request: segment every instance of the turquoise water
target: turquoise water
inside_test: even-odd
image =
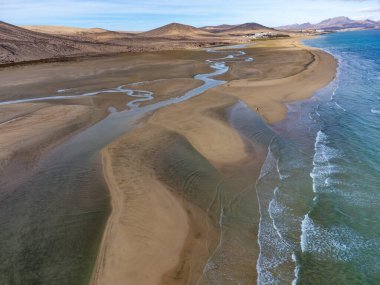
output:
[[[269,153],[256,188],[260,204],[261,217],[259,239],[261,252],[258,262],[259,284],[380,284],[380,31],[361,31],[332,34],[306,41],[306,44],[323,49],[333,54],[339,61],[337,78],[327,87],[320,91],[310,100],[289,105],[289,118],[275,127],[278,134],[269,147]]]

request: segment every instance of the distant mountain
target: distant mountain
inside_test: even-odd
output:
[[[244,35],[251,34],[259,32],[266,32],[275,31],[274,29],[267,27],[257,23],[246,23],[244,24],[235,26],[229,29],[227,29],[221,32],[231,35]]]
[[[201,27],[201,29],[211,32],[221,32],[226,30],[231,29],[238,26],[239,25],[231,25],[227,24],[223,24],[221,25],[213,26],[209,26]]]
[[[285,26],[277,27],[277,29],[282,30],[306,30],[310,29],[330,31],[348,30],[363,29],[376,29],[380,28],[380,22],[369,20],[353,20],[347,17],[337,17],[328,19],[316,24],[305,23],[303,24],[297,24]]]
[[[313,29],[314,27],[315,26],[310,23],[309,22],[307,23],[299,24],[295,24],[283,26],[278,27],[275,29],[284,30],[302,30]]]
[[[207,36],[208,32],[202,29],[187,25],[176,23],[172,23],[167,25],[145,32],[137,34],[140,36],[147,37],[160,37],[165,38],[169,37],[173,38],[184,38],[200,36]]]

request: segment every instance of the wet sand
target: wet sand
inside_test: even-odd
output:
[[[3,170],[17,155],[19,160],[23,156],[24,165],[33,165],[33,161],[38,158],[39,154],[73,133],[80,128],[86,126],[94,119],[92,113],[92,108],[88,106],[54,106],[42,103],[40,104],[21,104],[5,106],[0,107],[0,115],[2,119],[0,122],[0,130],[1,134],[0,141],[0,170]],[[32,148],[36,151],[31,152]]]
[[[283,120],[287,113],[286,103],[311,97],[315,91],[323,87],[335,78],[337,62],[332,56],[320,50],[304,46],[299,41],[299,39],[286,39],[282,40],[258,42],[254,49],[257,50],[255,58],[255,64],[250,66],[238,62],[229,75],[230,82],[216,89],[222,93],[232,94],[242,100],[253,110],[259,113],[264,119],[270,123]]]
[[[94,131],[95,140],[84,143],[79,142],[73,145],[69,143],[84,131],[96,126],[110,116],[109,106],[119,110],[129,110],[126,104],[137,98],[118,93],[104,93],[91,97],[79,97],[75,99],[45,100],[40,102],[0,105],[0,127],[2,134],[0,141],[0,208],[1,216],[0,227],[1,237],[4,242],[0,244],[0,272],[2,282],[13,282],[47,284],[65,282],[72,284],[87,284],[90,278],[100,240],[99,232],[103,230],[105,218],[108,213],[108,192],[104,186],[98,156],[98,141],[108,129]],[[73,63],[61,63],[16,67],[2,70],[0,94],[1,102],[41,97],[76,95],[96,91],[145,80],[163,79],[161,69],[167,69],[164,80],[171,88],[164,86],[159,82],[132,87],[150,89],[155,92],[153,102],[165,100],[169,96],[176,97],[200,85],[199,81],[191,78],[199,72],[209,72],[210,68],[202,61],[195,60],[201,52],[188,53],[182,58],[182,52],[167,54],[146,54],[147,60],[129,54],[114,58],[101,58]],[[121,121],[119,129],[124,128]],[[105,147],[100,143],[100,148]]]
[[[229,280],[242,280],[248,284],[256,283],[257,231],[259,217],[257,202],[252,191],[242,197],[251,197],[249,208],[240,203],[239,210],[250,212],[231,215],[238,219],[231,223],[220,223],[220,219],[228,219],[229,214],[223,213],[243,190],[254,186],[267,150],[249,142],[229,125],[226,109],[242,99],[252,110],[257,112],[269,123],[277,122],[286,116],[286,103],[308,97],[335,77],[336,63],[333,57],[321,51],[305,47],[293,40],[261,41],[253,48],[244,50],[255,58],[254,64],[239,62],[231,64],[231,71],[219,77],[229,82],[192,99],[157,111],[151,116],[143,128],[124,136],[107,147],[102,153],[107,166],[104,173],[111,191],[114,212],[109,219],[93,281],[94,284],[120,284],[124,282],[138,284],[196,284],[227,284]],[[197,209],[197,221],[201,220],[203,225],[194,224],[194,213],[188,210],[189,204]],[[248,217],[252,223],[248,226],[238,223]],[[237,237],[232,238],[228,232],[243,236],[239,243]],[[222,185],[222,192],[215,191],[216,185]],[[128,247],[128,252],[121,251],[122,247]],[[192,149],[191,154],[187,155],[188,148]],[[160,163],[152,163],[152,157]],[[213,263],[217,268],[209,268]],[[216,199],[220,205],[215,206]],[[193,161],[198,158],[203,161]],[[240,251],[245,244],[246,248]]]
[[[126,104],[136,98],[117,93],[110,94],[105,92],[95,96],[63,100],[44,100],[31,103],[22,103],[6,105],[2,105],[2,102],[37,98],[47,98],[53,96],[78,95],[94,91],[105,90],[126,84],[128,88],[149,90],[155,93],[154,99],[141,105],[155,103],[184,93],[201,85],[200,81],[191,78],[196,74],[209,72],[210,68],[201,59],[206,57],[205,52],[193,51],[186,52],[180,51],[164,52],[151,54],[127,55],[100,58],[70,63],[54,63],[0,69],[0,127],[3,133],[0,144],[0,166],[5,166],[6,162],[10,160],[12,153],[25,151],[42,145],[50,145],[62,138],[92,124],[108,115],[110,106],[120,111],[126,109]],[[134,85],[127,85],[131,83],[154,80],[153,82]],[[161,69],[165,69],[165,77],[162,77]],[[65,127],[69,131],[62,131]],[[156,78],[161,80],[155,82]]]
[[[138,127],[117,139],[102,151],[103,173],[109,189],[112,210],[106,225],[91,283],[96,284],[193,284],[226,284],[230,280],[240,280],[246,284],[254,284],[257,278],[256,263],[258,254],[257,235],[259,219],[258,205],[254,186],[266,154],[266,147],[255,142],[232,128],[229,119],[229,109],[241,99],[270,124],[286,117],[286,103],[311,96],[313,92],[327,84],[335,76],[336,62],[331,56],[320,51],[304,47],[295,40],[260,41],[254,47],[243,49],[255,62],[231,62],[229,72],[219,77],[228,82],[189,100],[157,110],[141,122]],[[143,81],[161,79],[165,80],[133,87],[156,92],[154,102],[182,95],[188,90],[200,85],[199,81],[191,79],[195,74],[210,72],[210,67],[203,61],[213,56],[202,51],[176,51],[150,54],[127,55],[72,62],[20,67],[0,70],[1,100],[5,100],[56,95],[58,89],[70,89],[67,94],[79,94],[101,88],[114,88],[121,85]],[[62,129],[80,130],[107,116],[109,106],[121,110],[130,99],[114,95],[101,94],[95,97],[55,101],[48,104],[32,103],[2,106],[2,127],[10,135],[16,127],[15,137],[9,137],[4,144],[2,164],[5,169],[13,153],[11,146],[18,142],[21,133],[28,137],[33,133],[37,139],[24,147],[29,157],[34,146],[39,150],[41,145],[52,145],[64,138]],[[27,117],[18,124],[17,116]],[[46,120],[47,116],[57,119]]]

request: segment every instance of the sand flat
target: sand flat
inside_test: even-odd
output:
[[[29,149],[39,149],[39,151],[35,152],[34,156],[38,157],[41,150],[44,146],[47,147],[54,142],[58,141],[89,122],[91,118],[91,108],[84,106],[53,106],[46,104],[17,104],[19,105],[0,106],[0,112],[5,119],[0,125],[0,131],[2,135],[0,137],[0,169],[4,168],[11,160],[14,155],[25,152]],[[33,156],[31,152],[29,156]]]
[[[218,116],[218,112],[236,102],[232,96],[224,96],[220,98],[217,94],[205,94],[182,103],[170,106],[155,113],[142,129],[136,130],[111,144],[103,153],[103,157],[112,163],[112,168],[104,171],[107,182],[110,186],[111,196],[119,204],[112,209],[118,217],[111,215],[107,229],[112,227],[113,233],[106,231],[103,241],[94,277],[93,284],[108,284],[114,281],[116,285],[123,280],[132,280],[138,284],[194,284],[203,275],[206,263],[220,243],[219,237],[218,221],[213,218],[218,211],[214,214],[208,213],[208,209],[184,197],[179,189],[173,189],[162,183],[156,175],[156,166],[150,161],[154,156],[165,157],[168,146],[179,137],[188,142],[218,169],[222,172],[226,166],[236,170],[241,167],[238,177],[246,173],[242,169],[249,170],[252,180],[245,183],[253,183],[260,168],[260,160],[256,160],[258,165],[246,163],[258,158],[247,152],[245,144],[236,131],[228,127],[225,118]],[[138,244],[141,236],[135,236],[128,234],[137,230],[150,237],[143,250]],[[185,176],[192,175],[192,162],[177,156],[179,167],[189,165],[189,172]],[[182,203],[170,207],[170,214],[166,217],[168,202],[182,195]],[[177,260],[169,267],[164,267],[162,262],[151,257],[155,254],[166,261]],[[160,233],[149,230],[150,223],[144,217],[160,225]],[[161,283],[140,276],[140,272],[153,276],[161,276]],[[131,247],[128,253],[119,250],[120,246],[125,247],[128,242]],[[253,281],[256,277],[253,264],[245,272],[251,271]],[[212,193],[206,204],[213,208],[214,201]],[[162,235],[171,245],[169,251],[161,239]],[[223,175],[215,179],[215,185],[223,181]],[[230,169],[226,173],[230,177],[235,172]],[[186,228],[176,224],[185,222]],[[136,217],[133,221],[129,221],[128,216]],[[254,237],[251,243],[258,246]],[[137,264],[136,256],[143,261]],[[120,240],[114,241],[114,236],[119,236]],[[182,120],[171,120],[172,116]],[[172,230],[173,225],[176,225],[176,230]],[[236,187],[244,189],[245,185]],[[154,204],[150,199],[155,199]],[[178,248],[172,247],[179,244]],[[116,188],[117,194],[113,194]]]
[[[149,141],[152,137],[157,135],[153,130],[148,133],[136,132],[120,140],[112,146],[103,151],[104,170],[111,190],[112,214],[106,229],[99,257],[99,262],[95,272],[93,284],[159,284],[163,272],[167,272],[177,264],[189,230],[189,224],[186,212],[177,199],[170,193],[168,189],[157,180],[152,169],[145,163],[152,151]],[[138,144],[132,144],[137,137],[143,141],[147,141],[146,146]],[[159,144],[165,143],[165,136],[163,142],[156,138],[155,142]]]
[[[252,110],[257,111],[269,123],[283,119],[286,114],[286,102],[306,98],[333,79],[335,75],[336,61],[329,55],[320,51],[304,47],[295,41],[282,41],[269,41],[252,48],[252,54],[256,49],[261,49],[256,68],[264,66],[262,70],[255,70],[236,72],[236,68],[242,63],[233,64],[229,74],[221,77],[225,79],[240,76],[244,79],[236,79],[185,102],[167,107],[154,113],[143,129],[124,136],[104,150],[103,154],[112,168],[107,168],[104,173],[110,188],[124,186],[123,200],[130,200],[136,207],[129,207],[129,211],[138,211],[138,216],[143,215],[159,217],[168,213],[165,205],[177,197],[180,192],[172,193],[160,182],[152,170],[154,166],[141,157],[133,142],[137,139],[150,145],[149,150],[158,154],[168,141],[162,145],[162,135],[170,131],[182,136],[206,159],[210,162],[222,173],[242,178],[249,185],[248,172],[240,171],[251,164],[252,169],[250,173],[259,171],[260,166],[251,162],[261,160],[249,153],[244,141],[226,122],[222,111],[239,100],[243,100]],[[132,239],[128,234],[113,244],[111,236],[107,231],[104,238],[96,272],[94,276],[94,284],[115,281],[113,276],[125,276],[122,278],[140,278],[132,280],[143,280],[144,276],[138,276],[143,272],[161,280],[162,284],[194,284],[197,279],[204,283],[206,277],[199,268],[199,264],[205,264],[207,257],[192,243],[186,243],[186,237],[194,229],[185,211],[185,204],[172,204],[171,214],[156,221],[161,225],[161,233],[157,233],[157,240],[148,240],[151,247],[145,247],[143,252],[138,247],[127,255],[114,249],[124,242],[132,244],[139,242],[138,238]],[[122,223],[122,219],[111,216],[108,223],[115,232],[126,233],[137,228],[150,235],[151,231],[141,228],[149,225],[137,221]],[[195,261],[194,253],[198,252],[198,268],[195,275],[184,274],[181,269],[190,257],[184,253],[191,251]],[[231,249],[226,248],[213,252],[217,245],[215,237],[211,235],[204,240],[210,243],[206,247],[210,255],[227,254]],[[254,264],[252,268],[236,267],[236,274],[246,274],[247,280],[255,281]],[[118,260],[123,260],[126,265],[131,264],[133,270],[127,274],[123,265],[104,267],[104,263],[116,265]],[[210,214],[199,207],[199,214],[206,220],[211,219],[211,224],[215,225],[215,221]],[[153,261],[154,266],[147,268],[145,263],[134,263],[136,254],[139,259]],[[175,246],[168,250],[160,237],[162,232],[166,233],[165,239]],[[166,268],[162,262],[154,261],[151,255],[159,252],[160,257],[164,256]],[[171,231],[172,225],[186,221],[186,227],[178,227],[177,231]],[[144,206],[150,198],[156,199],[154,208]],[[286,57],[290,52],[293,57],[291,66],[286,63]],[[161,284],[151,279],[145,279],[142,284]],[[136,191],[144,191],[142,202],[139,195],[129,196]],[[120,157],[127,154],[129,158],[120,166]],[[176,266],[169,270],[169,261],[176,262]],[[148,168],[143,172],[133,172],[141,167]],[[149,193],[152,192],[161,193],[160,198]],[[180,271],[179,278],[169,278]],[[227,166],[235,171],[223,172]],[[123,210],[118,209],[114,212],[124,211],[128,213],[128,206]],[[258,250],[253,248],[250,254],[257,254]],[[282,62],[280,71],[273,71]],[[137,161],[132,164],[126,161],[131,161],[137,156]],[[255,241],[255,234],[247,239]],[[185,202],[192,204],[188,197]],[[146,148],[140,144],[139,149]],[[227,232],[225,238],[230,239]],[[113,255],[108,252],[113,249]],[[136,190],[133,185],[138,185]]]
[[[161,151],[180,134],[187,135],[190,140],[193,135],[182,129],[182,122],[177,120],[170,131],[163,127],[158,125],[159,120],[153,116],[147,126],[123,137],[104,150],[103,155],[107,162],[112,161],[112,168],[104,170],[108,185],[112,185],[111,196],[117,205],[112,204],[114,209],[109,221],[102,245],[94,278],[93,284],[121,284],[125,279],[135,284],[184,284],[191,280],[194,284],[203,273],[203,269],[207,261],[219,242],[219,236],[215,221],[210,218],[205,210],[200,208],[177,194],[171,193],[169,188],[161,182],[156,175],[152,157],[159,156]],[[209,126],[212,131],[207,135],[202,136],[202,140],[198,140],[198,147],[202,149],[207,146],[208,139],[219,132],[219,142],[232,152],[240,152],[245,153],[243,144],[241,149],[235,146],[242,140],[236,133],[235,140],[230,137],[235,131],[226,129],[223,123],[214,123],[210,120]],[[184,112],[180,107],[174,114],[178,115]],[[142,246],[140,237],[146,237]],[[120,247],[127,248],[128,252],[121,251]],[[187,110],[195,110],[191,104]],[[115,189],[119,194],[112,194]],[[209,101],[209,108],[213,101]],[[178,132],[172,133],[175,128]],[[154,228],[152,224],[160,227]],[[112,232],[107,231],[112,227]],[[159,278],[160,282],[153,278]],[[200,108],[201,114],[204,109]]]
[[[300,44],[298,40],[293,39],[291,40],[270,41],[261,43],[257,48],[266,48],[265,54],[261,60],[273,57],[272,65],[279,69],[281,73],[277,72],[281,77],[277,78],[273,78],[273,73],[269,63],[264,72],[260,73],[259,78],[255,76],[251,78],[230,81],[229,83],[215,89],[223,93],[232,94],[247,104],[251,109],[257,111],[267,122],[272,123],[284,119],[287,113],[286,103],[298,100],[306,99],[313,95],[315,91],[321,88],[334,79],[336,72],[337,63],[333,56],[320,50],[307,47]],[[288,65],[282,62],[281,53],[281,49],[286,49],[291,51],[299,56],[294,59],[298,67],[291,66],[287,69]]]
[[[92,279],[92,284],[194,284],[198,281],[205,285],[210,280],[232,276],[252,284],[257,280],[255,263],[258,253],[257,234],[259,218],[258,207],[253,187],[266,154],[266,149],[256,146],[230,126],[226,110],[241,100],[270,124],[283,119],[287,111],[285,103],[309,97],[318,89],[324,86],[335,76],[336,62],[331,56],[323,52],[302,46],[296,39],[260,42],[245,50],[254,62],[231,62],[229,72],[219,77],[229,82],[189,100],[160,109],[146,117],[137,128],[119,138],[103,149],[103,173],[111,195],[112,212],[108,219]],[[59,89],[74,88],[74,92],[83,92],[88,85],[92,88],[113,88],[123,84],[149,80],[166,79],[133,87],[157,92],[157,98],[147,104],[178,96],[190,89],[199,86],[200,82],[190,78],[197,74],[211,71],[204,61],[212,56],[203,51],[176,51],[151,54],[123,55],[62,64],[49,64],[10,69],[7,77],[3,77],[2,99],[39,96],[53,94]],[[58,138],[107,115],[106,109],[111,105],[121,110],[126,100],[119,100],[117,95],[108,97],[103,94],[95,98],[48,104],[22,104],[5,106],[0,127],[6,134],[2,149],[2,161],[11,160],[13,151],[41,149],[41,145],[49,145]]]

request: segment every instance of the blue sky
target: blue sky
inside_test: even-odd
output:
[[[135,31],[151,29],[172,22],[178,22],[196,26],[213,25],[226,23],[233,24],[248,22],[257,22],[271,27],[287,24],[310,22],[314,23],[329,18],[337,16],[346,16],[356,19],[380,19],[380,0],[194,0],[190,1],[184,0],[129,0],[125,1],[117,0],[36,0],[0,0],[0,20],[18,25],[60,25],[84,27],[99,27],[116,30],[124,30]]]

